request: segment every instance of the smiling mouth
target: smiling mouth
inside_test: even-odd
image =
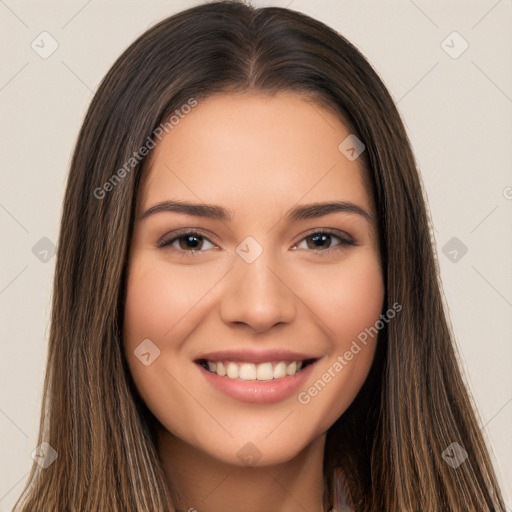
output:
[[[258,363],[227,361],[209,361],[205,359],[201,359],[196,362],[206,370],[221,377],[246,381],[265,381],[281,379],[292,376],[300,372],[309,365],[315,362],[318,359],[309,359],[302,361],[273,361]]]

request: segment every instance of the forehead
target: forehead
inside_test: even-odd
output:
[[[309,202],[331,200],[351,200],[372,209],[372,202],[367,189],[365,170],[361,158],[351,161],[339,149],[340,144],[352,134],[332,111],[296,93],[281,92],[273,95],[254,93],[216,95],[203,100],[181,119],[157,145],[150,158],[139,203],[142,209],[170,198],[228,204],[233,211],[247,210],[253,212],[263,209],[295,204],[303,198]]]

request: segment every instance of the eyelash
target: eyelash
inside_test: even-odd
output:
[[[332,235],[340,240],[339,245],[322,250],[309,250],[322,257],[326,253],[343,249],[344,246],[356,246],[357,244],[353,241],[341,236],[339,231],[330,229],[317,228],[302,238],[297,244],[314,235],[319,234],[327,234]],[[160,248],[171,247],[174,242],[187,235],[197,235],[198,238],[204,239],[213,244],[206,236],[199,231],[190,228],[188,229],[184,229],[171,233],[172,238],[164,237],[157,243],[157,247]],[[193,250],[187,251],[175,248],[171,248],[177,251],[183,256],[190,255],[196,257],[205,252],[205,250]]]

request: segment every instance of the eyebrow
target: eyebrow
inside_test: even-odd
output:
[[[164,201],[153,206],[148,209],[140,216],[140,221],[154,214],[161,212],[172,212],[224,221],[233,221],[234,215],[232,211],[223,207],[215,205],[198,203],[193,203],[178,201]],[[373,215],[362,207],[350,202],[342,201],[337,201],[333,202],[321,202],[299,206],[290,210],[286,215],[285,219],[290,223],[308,219],[320,217],[334,213],[347,213],[356,214],[369,221],[373,220]]]

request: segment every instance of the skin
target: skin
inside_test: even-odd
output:
[[[130,252],[125,320],[125,352],[138,391],[159,423],[159,450],[170,487],[181,490],[177,510],[207,512],[245,511],[322,512],[322,468],[325,433],[350,405],[367,377],[375,351],[376,336],[307,404],[299,403],[296,392],[281,402],[266,404],[243,403],[209,385],[193,360],[205,352],[236,348],[284,348],[320,357],[302,391],[309,389],[344,354],[364,329],[375,324],[382,312],[384,289],[375,217],[369,220],[355,213],[339,212],[291,223],[285,220],[285,213],[296,206],[325,201],[350,201],[374,215],[374,204],[366,185],[361,157],[351,162],[337,147],[350,133],[333,113],[295,93],[262,94],[254,93],[216,95],[201,102],[155,147],[139,201]],[[214,204],[233,210],[232,222],[163,211],[141,218],[141,214],[154,205],[169,200]],[[235,250],[248,235],[254,238],[264,250],[254,262],[248,264]],[[161,354],[147,367],[133,353],[143,339],[151,339]],[[156,246],[163,236],[172,241],[174,231],[185,227],[196,228],[201,236],[193,246],[182,238],[163,248]],[[246,465],[236,454],[249,441],[257,448],[260,458],[254,466]],[[310,240],[314,227],[340,231],[323,243]],[[358,245],[342,245],[338,236],[352,239]]]

